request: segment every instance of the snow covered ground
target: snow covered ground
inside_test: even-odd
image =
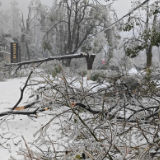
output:
[[[2,82],[0,82],[0,109],[1,113],[2,111],[6,111],[8,107],[9,108],[13,107],[13,105],[17,102],[19,97],[20,97],[20,87],[23,87],[24,82],[26,81],[26,77],[22,77],[24,78],[18,78],[12,79]],[[20,105],[24,104],[25,102],[26,101],[27,101],[28,94],[25,90],[24,98]]]
[[[27,116],[23,115],[13,115],[2,117],[0,117],[0,160],[8,160],[11,156],[18,158],[16,151],[18,151],[20,147],[26,148],[24,146],[24,142],[22,138],[22,136],[24,137],[29,146],[34,148],[33,146],[28,143],[32,142],[34,138],[33,135],[40,127],[48,122],[53,116],[54,115],[47,115],[46,112],[44,113],[40,113],[38,117],[39,118],[34,118],[32,119]],[[14,106],[18,100],[20,96],[20,87],[23,87],[23,85],[27,78],[25,77],[23,78],[17,78],[8,80],[4,82],[0,82],[0,112],[3,112],[8,110]],[[50,125],[50,129],[48,133],[50,137],[54,140],[58,138],[60,138],[58,133],[59,132],[55,130],[58,129],[58,125],[54,125],[53,129]],[[18,106],[22,106],[27,103],[30,92],[30,91],[26,89],[23,100],[22,101]],[[57,122],[56,120],[55,123]]]

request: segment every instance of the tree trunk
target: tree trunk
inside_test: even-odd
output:
[[[150,44],[148,48],[147,47],[146,52],[147,56],[146,54],[147,58],[147,66],[145,67],[150,68],[152,64],[152,44]],[[156,29],[157,19],[157,14],[155,14],[153,19],[152,26],[152,32],[153,34]],[[147,31],[148,31],[149,17],[148,13],[149,15],[149,11],[147,11],[147,22],[146,20],[147,24],[146,28],[147,26]],[[152,42],[152,38],[150,42],[151,43]],[[151,37],[154,38],[154,37],[155,36]],[[147,40],[146,43],[147,45]]]
[[[149,68],[151,67],[152,63],[152,46],[150,45],[146,52],[147,59],[147,63],[146,67]]]
[[[30,54],[28,44],[28,42],[26,42],[26,44],[27,56],[28,60],[30,60]]]
[[[86,57],[87,67],[87,80],[90,80],[90,77],[93,63],[96,55],[92,54],[92,55],[87,54],[89,55]]]
[[[91,74],[91,70],[87,70],[87,80],[90,80]]]

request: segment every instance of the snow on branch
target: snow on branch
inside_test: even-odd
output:
[[[123,19],[128,16],[135,11],[141,7],[148,2],[149,2],[149,0],[145,0],[144,2],[139,5],[135,8],[133,9],[125,15],[113,23],[106,28],[108,29],[105,29],[105,31],[109,29],[114,25],[121,21]]]
[[[16,63],[6,64],[4,65],[8,67],[11,66],[9,67],[14,66],[18,66],[31,64],[36,63],[42,63],[47,61],[58,60],[68,59],[77,58],[81,58],[86,57],[89,55],[85,53],[80,53],[78,54],[73,54],[60,56],[56,56],[50,57],[43,59],[37,60],[27,61]]]

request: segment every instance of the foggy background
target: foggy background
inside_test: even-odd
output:
[[[116,10],[117,16],[119,18],[120,18],[126,14],[128,13],[131,8],[131,0],[118,0],[113,3],[111,2],[112,3],[112,7]],[[18,4],[18,6],[21,10],[23,13],[25,19],[27,18],[28,12],[28,6],[31,1],[32,0],[17,0]],[[129,60],[133,62],[134,63],[139,63],[139,61],[142,62],[140,61],[145,61],[146,59],[146,54],[143,52],[142,52],[135,58]],[[10,5],[10,2],[13,0],[1,0],[2,6],[1,5],[0,9],[5,10],[9,9]],[[153,50],[153,61],[158,62],[159,62],[159,52],[157,48],[155,47]],[[40,0],[42,4],[46,5],[51,7],[54,0]],[[122,57],[121,56],[121,53],[118,53],[118,50],[117,53],[114,55],[118,58]],[[121,34],[122,37],[126,34],[125,36],[130,33],[122,33]]]
[[[116,9],[118,18],[122,17],[122,16],[128,12],[131,7],[131,0],[117,0],[119,1],[115,1],[113,4],[113,7]],[[19,9],[20,7],[25,17],[27,16],[28,8],[28,4],[32,1],[30,0],[17,0],[19,7]],[[9,3],[12,1],[10,0],[1,0],[2,4],[1,8],[4,9],[8,9],[9,7]],[[52,2],[55,0],[41,0],[41,3],[49,6],[52,6]]]
[[[27,17],[28,9],[28,4],[32,1],[30,0],[17,0],[19,8],[20,8],[24,15],[24,17]],[[5,9],[3,10],[9,9],[9,5],[11,1],[12,0],[1,0],[2,4],[1,9]],[[41,0],[41,3],[46,5],[51,6],[53,1],[54,0]]]

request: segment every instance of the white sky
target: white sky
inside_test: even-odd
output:
[[[117,0],[117,2],[116,0],[112,6],[116,9],[118,17],[119,18],[126,14],[129,10],[131,7],[131,0]],[[19,5],[19,9],[20,7],[23,12],[25,17],[27,16],[28,8],[28,4],[29,4],[31,0],[17,0],[17,1]],[[1,0],[2,4],[1,8],[0,9],[5,9],[9,8],[9,4],[11,0]],[[55,0],[41,0],[42,4],[44,4],[50,6],[53,4],[51,3]]]
[[[116,0],[112,6],[116,9],[116,10],[118,18],[120,18],[126,14],[128,13],[131,8],[131,0],[117,0],[117,2]]]

